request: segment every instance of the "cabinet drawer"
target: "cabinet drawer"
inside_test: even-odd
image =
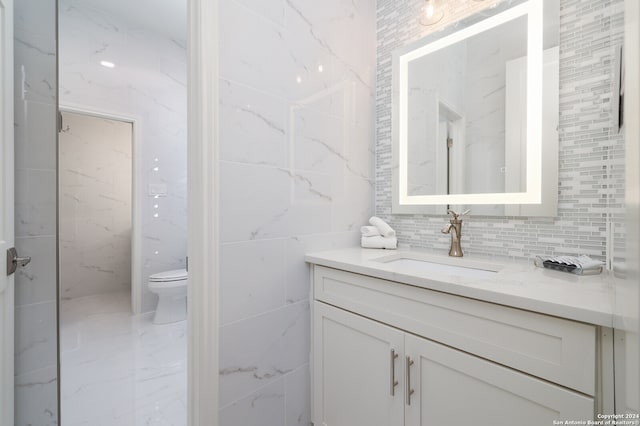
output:
[[[596,330],[594,326],[490,303],[315,265],[314,270],[314,299],[324,302],[444,344],[579,391],[591,395],[595,395],[596,339]]]

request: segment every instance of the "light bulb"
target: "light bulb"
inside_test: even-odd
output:
[[[432,4],[428,4],[425,9],[425,14],[427,19],[429,19],[433,17],[434,12],[434,8]]]
[[[443,11],[436,0],[426,0],[423,10],[423,12],[420,16],[420,23],[426,26],[433,25],[441,21],[444,15]]]

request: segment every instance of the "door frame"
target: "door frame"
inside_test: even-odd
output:
[[[14,211],[15,200],[14,195],[15,180],[14,175],[14,99],[13,92],[14,88],[13,55],[13,1],[0,0],[0,18],[2,22],[0,29],[0,46],[2,57],[2,62],[0,66],[0,136],[5,142],[0,144],[0,159],[3,176],[0,176],[0,194],[2,207],[5,211],[0,216],[1,220],[0,227],[0,238],[5,238],[0,247],[6,249],[15,246]],[[14,336],[15,324],[14,320],[15,304],[15,274],[6,276],[6,265],[1,265],[0,270],[1,278],[7,282],[0,282],[0,352],[0,409],[0,424],[14,424]],[[4,262],[5,250],[1,250],[0,261]],[[8,61],[4,61],[5,58],[12,58]],[[5,283],[6,287],[2,288]]]
[[[59,113],[66,112],[129,123],[132,125],[132,160],[131,164],[132,168],[131,218],[132,222],[131,247],[131,307],[133,315],[142,314],[142,303],[141,256],[141,242],[142,238],[141,215],[142,180],[141,147],[141,118],[135,115],[110,111],[74,103],[59,103],[58,108]]]
[[[219,0],[187,0],[188,12],[188,170],[188,247],[189,269],[188,304],[188,426],[218,426],[218,404],[219,356],[218,346],[219,326],[218,304],[219,284],[219,223],[218,130],[219,74],[218,65],[219,37],[218,12]]]
[[[615,402],[615,408],[617,413],[640,413],[640,370],[639,366],[640,352],[640,291],[637,284],[640,279],[640,148],[639,142],[640,134],[640,84],[640,59],[637,54],[640,44],[640,6],[637,0],[625,0],[623,7],[625,24],[624,45],[624,123],[623,128],[625,139],[625,202],[626,240],[622,258],[625,263],[622,276],[614,275],[615,302],[614,306]],[[614,262],[614,272],[618,265]]]
[[[218,347],[219,325],[218,305],[219,283],[219,243],[218,110],[219,77],[218,62],[219,41],[218,28],[218,14],[219,0],[187,0],[188,58],[188,139],[187,147],[188,189],[188,255],[189,259],[188,316],[187,420],[189,426],[218,426],[218,407],[219,355]]]

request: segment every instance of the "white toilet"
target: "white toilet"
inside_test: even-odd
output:
[[[152,323],[159,324],[166,324],[181,321],[186,319],[187,311],[187,304],[186,306],[188,275],[186,269],[173,270],[158,273],[150,276],[148,286],[150,291],[158,295],[158,303],[154,318]]]

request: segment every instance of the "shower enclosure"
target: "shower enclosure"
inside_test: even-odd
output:
[[[57,4],[55,0],[14,1],[14,82],[15,178],[15,223],[16,247],[21,256],[32,256],[32,263],[16,272],[15,317],[15,425],[58,425],[58,342],[57,319],[57,219],[56,194],[57,100],[58,96],[57,75]]]

